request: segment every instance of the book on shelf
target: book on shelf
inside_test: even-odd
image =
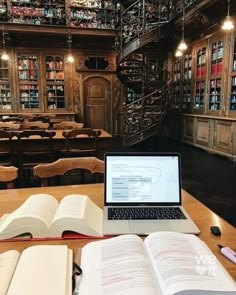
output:
[[[0,254],[0,295],[6,295],[65,295],[72,294],[72,282],[73,260],[73,252],[65,245],[35,245],[27,248],[20,253],[16,250],[9,250]]]
[[[24,234],[28,237],[44,239],[63,238],[65,233],[69,232],[69,238],[80,238],[86,236],[90,236],[102,237],[103,221],[103,210],[96,205],[89,197],[85,195],[73,194],[65,196],[59,203],[53,196],[46,194],[34,194],[29,197],[21,206],[11,213],[3,215],[0,220],[0,240],[15,238],[24,238]]]
[[[234,281],[203,241],[193,234],[186,234],[171,232],[157,232],[149,235],[143,241],[139,236],[133,235],[123,235],[100,241],[91,242],[84,246],[81,251],[81,267],[83,270],[83,274],[79,283],[79,295],[95,294],[100,295],[106,294],[115,295],[186,295],[207,295],[212,294],[223,295],[236,294],[236,286]]]

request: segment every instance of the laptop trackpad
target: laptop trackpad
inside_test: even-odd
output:
[[[156,222],[153,222],[153,220],[141,220],[143,221],[136,220],[132,220],[134,221],[129,221],[129,229],[130,233],[143,234],[148,234],[159,230],[158,229]]]

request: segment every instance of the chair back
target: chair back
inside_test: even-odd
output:
[[[14,188],[14,180],[16,180],[18,176],[18,168],[14,166],[1,166],[0,164],[0,182],[4,183],[7,189]]]
[[[97,146],[97,142],[98,138],[102,131],[98,130],[94,130],[91,128],[83,128],[79,129],[73,129],[69,131],[63,131],[61,136],[65,137],[65,149],[66,157],[87,156],[95,156],[96,154]],[[82,145],[81,137],[86,137],[90,140],[87,141],[86,147]]]
[[[10,122],[0,122],[0,129],[13,129],[17,130],[15,129],[20,129],[21,125],[18,123],[12,122],[8,121]]]
[[[103,174],[104,172],[104,161],[99,159],[95,157],[80,157],[76,158],[62,158],[48,164],[40,164],[36,166],[33,167],[33,171],[34,175],[41,179],[41,185],[44,186],[48,186],[48,179],[57,176],[62,176],[71,171],[77,169],[87,170],[93,174],[100,173],[98,174]],[[97,182],[98,178],[96,178]]]
[[[22,186],[23,186],[30,181],[29,177],[31,177],[32,171],[32,167],[40,163],[46,163],[54,161],[55,159],[53,139],[56,133],[55,131],[35,130],[24,130],[17,133],[17,137],[18,141],[18,166],[20,170],[20,181]],[[34,150],[28,148],[31,146],[27,147],[27,140],[42,140],[38,144],[34,145]],[[44,139],[46,140],[44,143]]]
[[[50,118],[52,117],[48,116],[44,116],[36,115],[37,116],[33,116],[28,119],[29,122],[37,122],[50,123]]]
[[[49,123],[47,123],[40,121],[34,121],[32,122],[25,122],[21,124],[21,129],[25,130],[26,129],[33,129],[38,130],[36,129],[43,130],[48,129],[49,127]]]
[[[2,139],[1,145],[3,148],[2,152],[1,150],[0,153],[0,165],[5,165],[9,166],[10,165],[14,165],[16,162],[16,160],[13,141],[13,137],[18,135],[18,131],[12,130],[7,130],[0,129],[0,139]]]
[[[5,117],[0,120],[3,122],[8,122],[21,123],[25,120],[24,119],[23,117],[13,116],[9,116],[11,117]]]
[[[68,129],[83,128],[84,123],[83,125],[83,123],[78,123],[74,121],[62,121],[62,122],[54,124],[54,129]]]

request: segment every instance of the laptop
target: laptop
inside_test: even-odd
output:
[[[104,235],[113,235],[126,234],[130,233],[144,235],[159,231],[170,231],[199,234],[201,232],[182,205],[181,194],[181,158],[179,153],[130,152],[107,152],[104,157],[105,163],[105,176],[104,183],[105,187],[104,194],[104,218],[103,229]]]

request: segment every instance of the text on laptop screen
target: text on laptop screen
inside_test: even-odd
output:
[[[179,157],[174,155],[163,156],[151,155],[142,156],[138,155],[132,156],[127,155],[123,156],[115,155],[116,156],[107,155],[106,160],[106,202],[110,203],[174,203],[180,201]]]

